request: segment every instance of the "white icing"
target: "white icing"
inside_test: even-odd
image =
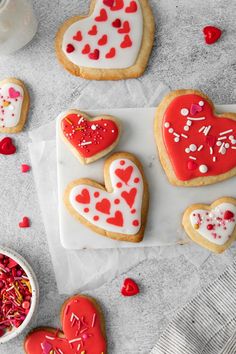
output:
[[[117,159],[112,162],[109,169],[111,182],[113,189],[112,194],[94,187],[82,184],[75,187],[71,190],[69,198],[71,204],[75,210],[92,224],[108,231],[130,235],[136,234],[139,230],[141,226],[141,216],[143,192],[143,184],[142,175],[136,165],[128,159]],[[115,169],[124,169],[130,166],[134,168],[130,179],[127,185],[115,174]],[[95,208],[96,204],[106,197],[110,202],[111,206],[109,215],[99,211]],[[131,188],[136,188],[137,192],[133,205],[130,209],[130,207],[121,195],[122,192],[130,192]],[[123,215],[123,227],[107,223],[107,218],[114,217],[116,211],[120,211]],[[76,199],[77,195],[81,194],[83,189],[87,189],[90,194],[90,203],[88,204],[79,203]],[[138,226],[133,225],[133,220],[138,220],[139,224]],[[99,221],[94,221],[93,216],[99,216]],[[118,188],[116,183],[122,183],[122,187]],[[99,197],[95,198],[94,193],[99,192]],[[121,203],[115,204],[115,199],[119,199]],[[120,165],[120,160],[125,161],[125,165]],[[139,183],[134,182],[135,177],[139,179]],[[89,213],[84,211],[85,208],[89,208]],[[135,213],[131,213],[131,210],[135,210]]]
[[[214,210],[208,211],[200,209],[194,210],[190,215],[190,220],[191,224],[196,231],[203,237],[212,243],[218,245],[222,245],[226,243],[232,234],[234,230],[235,226],[236,206],[230,203],[223,203],[218,205]],[[234,215],[233,219],[225,220],[224,218],[224,214],[227,210],[231,211]],[[211,230],[206,227],[210,224],[215,227]],[[194,228],[196,224],[200,227],[198,229]],[[221,219],[216,220],[220,217]],[[200,217],[199,219],[198,214]]]
[[[0,127],[3,128],[3,127],[10,128],[14,127],[18,124],[20,119],[21,113],[22,104],[24,96],[24,92],[22,87],[16,84],[10,83],[10,82],[4,84],[0,86]],[[9,89],[11,89],[11,88],[20,93],[20,97],[10,97],[9,93]]]
[[[103,4],[103,0],[97,0],[93,13],[90,17],[77,21],[68,28],[64,35],[62,43],[62,49],[64,53],[70,61],[78,66],[109,69],[120,69],[130,67],[135,63],[139,53],[142,41],[143,31],[143,16],[141,7],[139,0],[135,0],[139,9],[134,13],[126,13],[124,9],[130,5],[130,0],[124,0],[124,8],[118,11],[111,11],[109,7]],[[117,19],[121,19],[122,25],[124,21],[128,21],[130,25],[130,32],[122,34],[118,33],[118,28],[113,27],[111,23]],[[98,48],[100,52],[100,56],[98,60],[94,60],[89,58],[88,54],[82,54],[82,50],[86,44],[89,44],[92,52]],[[108,19],[106,22],[101,22],[95,21],[95,17],[100,16],[100,9],[105,9],[107,13]],[[132,46],[127,48],[121,48],[120,45],[124,38],[123,37],[128,34],[132,42]],[[108,37],[108,41],[106,45],[98,45],[98,41],[105,33]],[[115,57],[108,59],[105,57],[112,47],[116,49],[116,53]],[[97,26],[97,35],[88,35],[88,31],[92,28],[93,24]],[[74,40],[73,38],[79,30],[81,31],[83,39],[79,41]],[[68,44],[72,44],[76,50],[71,53],[67,53],[66,49]]]

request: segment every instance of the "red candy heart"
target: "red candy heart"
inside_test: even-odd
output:
[[[88,32],[89,35],[96,35],[97,33],[97,27],[98,26],[94,25],[92,27]]]
[[[71,44],[68,44],[66,48],[67,53],[71,53],[75,51],[75,47]]]
[[[9,94],[10,98],[18,98],[20,96],[20,92],[15,90],[12,86],[10,89],[9,87]]]
[[[107,44],[108,37],[106,36],[108,35],[103,35],[98,41],[98,45],[102,46]]]
[[[126,278],[124,281],[121,291],[122,295],[125,296],[133,296],[138,294],[139,292],[139,288],[135,281],[129,278]]]
[[[134,13],[136,12],[138,7],[137,8],[137,3],[135,1],[131,1],[129,6],[127,8],[126,6],[125,12],[128,13]]]
[[[113,27],[117,28],[121,27],[121,20],[119,19],[117,19],[113,21],[112,24]]]
[[[234,213],[229,210],[225,211],[224,215],[224,219],[227,220],[229,220],[233,218],[234,217]]]
[[[109,52],[106,54],[106,58],[110,59],[114,57],[116,54],[116,50],[113,46],[113,48],[111,48]]]
[[[24,345],[24,347],[26,354],[49,354],[53,353],[64,354],[107,354],[104,325],[99,305],[92,299],[84,296],[77,295],[67,300],[62,309],[61,318],[63,332],[48,327],[35,329],[35,330],[27,335]]]
[[[94,52],[89,53],[89,58],[93,60],[98,60],[100,55],[100,51],[97,49],[95,49]]]
[[[203,31],[205,38],[205,42],[210,45],[214,43],[221,37],[222,33],[222,32],[219,28],[212,26],[206,26],[203,30]]]
[[[107,21],[107,13],[105,9],[101,9],[100,11],[100,15],[96,17],[95,16],[95,21],[99,22],[103,22]]]
[[[124,0],[115,0],[114,3],[115,4],[111,7],[111,11],[117,11],[121,10],[124,6]]]
[[[0,141],[0,154],[9,155],[14,154],[16,152],[16,148],[13,143],[11,138],[7,137],[5,138]]]
[[[118,33],[122,33],[121,34],[125,33],[129,33],[130,31],[130,26],[128,21],[124,21],[123,26],[123,27],[118,30]]]
[[[86,54],[90,53],[90,45],[88,44],[86,44],[83,49],[82,52],[82,54]]]
[[[129,36],[130,35],[125,35],[125,36],[121,44],[120,45],[121,48],[127,48],[132,46],[132,42]]]
[[[103,0],[103,4],[109,7],[112,7],[114,3],[114,0]]]
[[[82,41],[83,38],[82,35],[81,31],[78,31],[74,37],[73,35],[73,39],[77,41]]]
[[[29,228],[30,226],[30,222],[28,217],[23,217],[22,221],[19,223],[19,227],[22,228]]]
[[[26,164],[22,164],[21,167],[21,171],[24,173],[28,172],[30,170],[30,166]]]

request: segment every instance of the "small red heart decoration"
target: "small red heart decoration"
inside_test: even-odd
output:
[[[82,50],[82,54],[86,54],[90,53],[90,45],[88,44],[86,44]]]
[[[13,143],[12,139],[8,137],[5,138],[0,141],[0,154],[9,155],[14,154],[16,152],[16,148],[14,144]]]
[[[105,214],[110,214],[111,203],[110,202],[108,199],[105,198],[101,200],[101,202],[96,203],[96,209],[101,212]]]
[[[109,7],[112,7],[114,3],[114,0],[103,0],[103,4]]]
[[[97,33],[97,27],[98,26],[94,25],[92,27],[88,32],[89,35],[96,35]]]
[[[115,3],[111,8],[111,11],[117,11],[121,10],[124,6],[124,0],[114,0],[114,4]]]
[[[30,226],[30,221],[28,217],[23,217],[22,221],[19,223],[19,227],[22,228],[29,228]]]
[[[103,35],[98,41],[98,45],[102,46],[107,44],[108,37],[106,36],[108,35]]]
[[[96,17],[95,16],[95,21],[99,22],[103,22],[107,21],[108,15],[107,17],[107,13],[105,9],[101,9],[100,11],[100,15]]]
[[[125,12],[128,13],[135,13],[137,10],[137,3],[135,1],[131,1],[129,6],[127,8],[126,6]]]
[[[114,217],[112,217],[107,219],[107,223],[118,226],[122,227],[124,222],[123,219],[122,213],[120,211],[116,211]]]
[[[113,21],[112,24],[113,27],[117,28],[121,27],[121,20],[119,19],[117,19]]]
[[[73,35],[73,39],[77,41],[82,41],[83,38],[82,35],[81,31],[78,31],[74,37]]]
[[[128,21],[124,21],[123,26],[123,27],[118,30],[118,33],[122,34],[125,33],[129,33],[130,31],[130,26]]]
[[[25,173],[29,171],[30,170],[30,166],[26,164],[22,164],[21,167],[22,174],[23,173]]]
[[[95,49],[94,52],[89,53],[89,58],[93,60],[98,60],[100,55],[100,51],[97,49]]]
[[[224,219],[227,220],[229,220],[233,218],[234,217],[234,213],[229,210],[225,211],[224,215]]]
[[[121,294],[124,296],[133,296],[138,294],[139,292],[139,288],[135,281],[130,278],[126,278],[124,281],[123,285],[121,289]]]
[[[75,51],[75,47],[71,44],[68,44],[66,48],[67,53],[71,53]]]
[[[79,203],[87,204],[90,203],[90,195],[87,189],[83,189],[81,193],[82,194],[77,195],[76,197],[76,201]]]
[[[20,96],[20,92],[15,90],[12,86],[10,89],[9,87],[9,94],[10,98],[18,98]]]
[[[117,169],[115,172],[115,173],[126,185],[129,182],[131,175],[133,171],[133,167],[131,166],[128,167],[124,169]]]
[[[106,54],[106,58],[109,58],[107,59],[112,58],[116,55],[116,50],[113,46],[113,48],[111,48],[109,52]]]
[[[130,35],[125,35],[125,36],[121,44],[120,45],[121,48],[127,48],[132,46],[132,42],[129,36]]]
[[[203,31],[205,38],[205,42],[209,45],[213,44],[221,37],[222,33],[222,32],[219,28],[212,26],[206,26],[203,30]]]

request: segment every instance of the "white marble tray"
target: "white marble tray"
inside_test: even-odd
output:
[[[200,202],[204,202],[209,203],[218,198],[225,195],[236,197],[235,178],[217,184],[205,187],[190,188],[176,187],[170,185],[160,164],[156,150],[153,133],[153,121],[154,113],[156,108],[142,108],[138,109],[109,109],[104,112],[100,110],[86,112],[92,115],[110,114],[119,118],[123,124],[123,133],[120,142],[114,151],[127,151],[136,154],[142,163],[144,168],[149,185],[150,191],[150,206],[147,226],[144,239],[141,243],[137,244],[115,241],[99,235],[95,233],[81,224],[68,213],[62,201],[64,190],[68,183],[75,179],[84,177],[94,179],[103,184],[103,166],[105,158],[86,166],[82,165],[75,157],[58,134],[57,128],[57,156],[58,180],[60,235],[62,244],[65,248],[74,249],[95,248],[93,249],[106,248],[149,247],[162,245],[173,244],[178,242],[186,237],[181,226],[181,216],[186,207],[190,204]],[[216,107],[219,112],[229,111],[236,112],[236,105],[222,105]],[[61,118],[60,115],[57,119],[57,126]]]

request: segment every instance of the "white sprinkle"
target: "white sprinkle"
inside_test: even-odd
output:
[[[234,136],[232,135],[230,135],[229,138],[229,140],[234,140]]]
[[[224,143],[223,143],[220,148],[219,150],[219,154],[220,153],[224,155],[226,152],[226,150],[224,146]]]
[[[200,151],[202,150],[203,146],[204,145],[200,145],[197,150]]]
[[[187,119],[194,121],[198,121],[205,120],[205,117],[201,117],[197,118],[187,117]]]
[[[96,125],[94,123],[91,127],[92,130],[96,130]]]
[[[199,130],[198,132],[202,132],[205,128],[205,126],[202,126]]]
[[[110,132],[114,133],[116,131],[113,130]]]
[[[214,148],[210,147],[210,152],[211,156],[213,153],[213,149]]]
[[[190,151],[194,152],[195,151],[197,150],[197,146],[195,144],[191,144],[189,147]]]
[[[205,136],[207,136],[211,128],[211,126],[208,126],[204,131]]]
[[[165,128],[169,128],[170,127],[170,123],[169,122],[165,122],[164,126]]]
[[[221,141],[217,141],[216,144],[217,146],[221,146],[222,142]]]
[[[84,119],[82,116],[79,120],[78,124],[80,124]],[[79,115],[78,117],[80,117]]]
[[[71,315],[70,321],[72,322],[75,317],[76,320],[80,320],[79,319],[73,312]]]
[[[213,157],[213,162],[216,162],[216,156]]]
[[[199,171],[204,174],[205,173],[208,171],[208,167],[205,165],[200,165],[199,167]]]
[[[175,137],[174,140],[175,142],[179,142],[180,141],[179,137]]]
[[[81,344],[78,344],[77,351],[79,351],[81,346]]]
[[[184,109],[181,109],[180,113],[182,114],[180,115],[187,116],[189,114],[189,110],[185,108],[183,108]]]
[[[226,134],[227,134],[233,131],[233,129],[229,129],[229,130],[221,132],[222,133],[219,133],[220,136]]]
[[[204,106],[204,102],[203,101],[199,101],[199,105],[202,106]]]
[[[189,126],[193,125],[192,124],[192,123],[189,119],[187,122],[188,127]]]
[[[57,347],[57,352],[58,350],[59,354],[64,354],[64,352],[62,352],[62,350],[58,348]]]
[[[230,146],[230,144],[229,143],[225,143],[225,147],[227,150]]]
[[[186,153],[190,153],[190,149],[188,148],[186,148],[185,151]]]
[[[233,147],[230,148],[235,149],[236,149],[236,147],[231,146]]]
[[[190,156],[189,157],[190,159],[195,160],[196,160],[196,157]]]
[[[224,140],[228,138],[226,137],[225,135],[224,137],[220,137],[216,140]]]
[[[232,145],[233,144],[236,144],[236,140],[231,140]]]
[[[168,131],[169,133],[173,133],[174,131],[173,127],[172,129],[171,127]]]
[[[88,145],[93,143],[90,141],[89,142],[85,142],[81,143],[81,147],[82,146]]]
[[[184,134],[181,134],[182,137],[187,138],[188,138],[188,136]]]
[[[55,338],[54,337],[46,336],[44,337],[50,340],[55,340]]]
[[[79,338],[77,338],[70,340],[69,343],[73,343],[77,341],[81,341],[83,339]]]
[[[189,131],[189,126],[184,126],[184,130],[187,131]]]
[[[174,132],[173,135],[178,136],[176,137],[180,137],[180,135]]]

